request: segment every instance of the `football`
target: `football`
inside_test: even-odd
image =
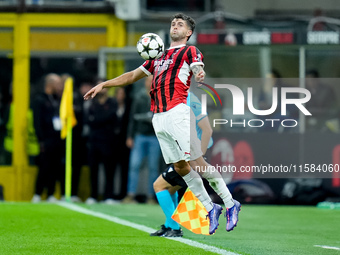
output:
[[[148,33],[143,35],[142,35],[138,42],[137,43],[137,50],[140,56],[145,60],[151,60],[158,59],[163,54],[164,50],[164,45],[163,41],[159,35],[152,33]]]

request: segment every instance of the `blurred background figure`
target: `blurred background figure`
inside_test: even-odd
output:
[[[288,131],[291,132],[297,132],[298,128],[292,128],[286,129],[279,123],[284,119],[288,119],[286,118],[298,120],[299,115],[298,109],[294,105],[288,104],[286,108],[287,113],[284,117],[281,113],[281,87],[287,87],[287,84],[283,84],[281,73],[277,69],[273,69],[265,76],[265,81],[262,88],[261,87],[260,93],[258,99],[258,106],[259,110],[267,110],[271,108],[273,104],[273,88],[277,88],[277,106],[275,111],[271,115],[262,116],[262,120],[264,121],[264,126],[258,130],[267,132],[270,131],[275,132],[279,132],[279,133]],[[273,119],[278,120],[274,122],[266,121],[266,119]],[[289,99],[297,96],[295,95],[289,95]]]
[[[128,180],[128,194],[123,201],[125,203],[131,203],[135,202],[135,198],[143,159],[147,158],[148,174],[148,182],[145,183],[147,190],[147,203],[157,203],[154,197],[153,182],[157,179],[158,174],[160,155],[160,147],[152,125],[152,113],[150,110],[150,98],[149,94],[152,82],[153,75],[145,78],[145,89],[138,93],[133,101],[128,128],[128,136],[125,144],[131,149]]]
[[[113,157],[115,168],[119,169],[120,171],[116,179],[115,178],[115,183],[120,185],[118,192],[114,197],[117,199],[122,199],[126,196],[127,192],[128,173],[129,167],[130,148],[128,148],[126,144],[128,123],[129,123],[130,106],[129,93],[129,88],[121,88],[123,87],[115,89],[115,97],[117,105],[116,112],[116,116],[117,120],[115,126],[113,130],[115,138],[114,139],[115,141],[113,146],[115,151],[114,152],[114,157]]]
[[[272,105],[273,91],[272,91],[275,86],[279,91],[281,88],[281,80],[279,80],[283,77],[281,75],[277,70],[273,69],[270,73],[267,74],[265,78],[265,82],[262,88],[259,96],[259,100],[258,105],[259,103],[259,109],[262,110],[270,109]],[[280,102],[279,98],[278,97],[278,102]],[[280,105],[277,106],[280,107]]]
[[[6,148],[6,138],[12,130],[10,132],[8,129],[8,123],[10,115],[10,110],[12,103],[12,99],[10,95],[7,99],[3,90],[3,88],[0,88],[0,165],[10,165],[12,156],[10,152]],[[12,133],[11,136],[12,138]]]
[[[327,24],[325,22],[319,21],[320,22],[316,22],[313,26],[312,30],[315,31],[327,31],[328,29]],[[317,9],[314,9],[313,14],[314,18],[316,18],[324,16],[323,10],[319,8],[315,8]]]
[[[311,99],[306,103],[306,108],[311,112],[312,116],[308,120],[307,125],[308,123],[307,130],[315,130],[326,131],[327,129],[326,122],[337,117],[338,110],[336,94],[333,88],[326,84],[322,83],[318,70],[313,69],[306,71],[306,78],[305,80],[306,84],[306,88],[310,91],[311,95]]]
[[[277,70],[273,69],[271,72],[266,75],[265,80],[265,81],[262,88],[261,89],[258,100],[258,106],[259,110],[267,110],[271,108],[273,103],[273,88],[277,88],[278,94],[277,101],[278,103],[275,112],[268,116],[262,116],[265,118],[263,118],[265,125],[261,131],[278,131],[279,126],[277,124],[275,128],[270,127],[272,124],[265,121],[265,119],[280,119],[282,118],[281,113],[281,103],[280,105],[281,99],[280,90],[282,86],[281,81],[282,76],[281,75]]]
[[[40,146],[40,154],[38,160],[39,169],[36,181],[35,190],[35,194],[32,199],[32,202],[39,202],[44,189],[47,188],[47,200],[50,202],[54,202],[57,200],[54,196],[56,181],[60,179],[61,185],[61,192],[64,193],[64,177],[65,173],[63,164],[63,160],[65,155],[65,143],[60,137],[61,124],[59,116],[59,110],[61,97],[63,89],[63,83],[61,77],[55,73],[51,73],[46,75],[44,83],[44,92],[37,95],[33,103],[34,121],[34,125]]]
[[[103,164],[105,175],[105,181],[104,200],[107,202],[113,202],[113,178],[115,170],[115,148],[117,145],[116,137],[114,131],[117,124],[117,117],[116,112],[118,108],[117,102],[112,98],[108,96],[107,90],[103,90],[92,102],[88,110],[88,118],[87,122],[89,126],[90,130],[88,137],[88,159],[90,170],[91,191],[90,196],[86,201],[87,204],[91,204],[95,203],[99,200],[98,187],[98,176],[100,164]]]
[[[3,103],[3,95],[1,89],[0,92],[0,156],[0,164],[4,164],[4,156],[3,156],[5,152],[3,145],[5,135],[6,131],[5,124],[6,123],[5,118],[5,106]]]
[[[82,123],[82,129],[81,133],[82,139],[82,145],[85,147],[87,146],[88,137],[90,132],[90,129],[88,121],[89,109],[91,105],[92,100],[83,100],[83,95],[94,86],[93,82],[85,81],[87,82],[82,82],[80,85],[79,92],[81,97],[80,99],[82,106],[82,115],[81,119],[83,120]],[[85,166],[88,162],[87,157],[83,158],[83,163]],[[86,148],[81,148],[81,149],[85,149],[86,151]]]
[[[78,196],[85,200],[88,196],[90,187],[89,182],[90,178],[87,178],[90,173],[88,156],[88,151],[89,145],[88,143],[90,131],[89,120],[89,111],[92,101],[93,100],[86,100],[88,101],[83,100],[83,95],[90,89],[94,86],[95,80],[93,77],[89,78],[81,82],[79,86],[79,90],[74,94],[77,98],[74,98],[74,102],[81,108],[81,113],[79,117],[77,117],[77,121],[80,129],[78,129],[79,134],[80,138],[79,145],[76,149],[73,145],[73,147],[76,151],[76,152],[79,156],[80,171],[77,190],[72,183],[72,192],[78,192]],[[87,181],[86,185],[82,182]],[[83,177],[83,179],[79,178]]]

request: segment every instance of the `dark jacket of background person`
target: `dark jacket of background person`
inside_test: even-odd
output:
[[[48,74],[45,79],[45,88],[44,93],[37,95],[33,103],[34,121],[34,126],[38,140],[40,144],[40,154],[38,158],[39,171],[37,177],[35,195],[41,195],[45,187],[48,189],[48,197],[52,196],[54,193],[56,181],[59,180],[61,184],[61,192],[64,193],[64,172],[63,161],[65,154],[65,143],[60,136],[60,128],[61,130],[59,115],[60,102],[63,86],[60,76],[53,74]]]
[[[128,128],[127,137],[135,138],[134,137],[134,136],[139,134],[148,135],[155,135],[151,120],[152,120],[152,113],[150,110],[151,103],[150,102],[150,96],[146,93],[140,93],[135,99],[132,105],[129,123]]]
[[[104,199],[108,199],[112,198],[113,190],[113,178],[115,170],[115,148],[117,144],[115,140],[114,130],[117,123],[117,118],[116,114],[117,104],[113,98],[109,98],[105,93],[94,99],[88,111],[88,123],[90,130],[88,144],[88,151],[89,155],[88,159],[91,173],[91,198],[97,200],[99,199],[98,194],[98,175],[100,163],[103,163],[105,174],[105,188]]]
[[[78,193],[79,183],[81,171],[81,167],[88,162],[84,160],[88,158],[83,156],[87,154],[86,142],[83,141],[82,130],[84,125],[83,110],[83,103],[84,101],[82,96],[79,91],[75,90],[73,93],[73,107],[76,119],[77,119],[77,125],[73,127],[72,132],[72,194],[72,198],[77,197],[75,202],[79,202]]]
[[[115,97],[117,104],[117,106],[120,105],[116,110],[117,121],[114,130],[115,142],[114,149],[115,149],[114,164],[116,169],[119,164],[120,168],[120,173],[119,177],[118,182],[120,186],[118,193],[115,197],[117,199],[121,199],[125,197],[127,193],[127,188],[129,165],[130,149],[126,145],[127,132],[131,105],[129,96],[130,92],[127,88],[117,88],[115,92]]]
[[[114,142],[114,129],[117,124],[117,118],[116,114],[117,104],[113,98],[108,98],[104,104],[100,104],[95,99],[89,109],[88,124],[90,128],[91,132],[89,134],[89,143],[100,143],[104,146],[107,146],[113,148],[115,144],[110,144],[109,141]]]
[[[38,139],[41,144],[44,148],[52,146],[56,142],[60,142],[61,138],[60,137],[60,131],[55,131],[53,124],[53,118],[59,116],[59,108],[60,102],[58,98],[54,95],[50,95],[43,93],[37,96],[33,104],[34,116],[34,125]]]

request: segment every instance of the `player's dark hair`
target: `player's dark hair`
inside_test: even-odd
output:
[[[174,15],[173,15],[171,19],[171,21],[175,19],[181,19],[185,21],[190,28],[193,34],[196,24],[195,20],[189,16],[182,13],[178,13]],[[188,37],[188,41],[190,39],[191,35]]]

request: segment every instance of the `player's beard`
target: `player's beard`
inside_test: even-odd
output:
[[[173,34],[175,33],[170,34],[171,40],[175,42],[181,41],[181,40],[185,39],[185,35],[183,35],[177,32],[178,33]]]

